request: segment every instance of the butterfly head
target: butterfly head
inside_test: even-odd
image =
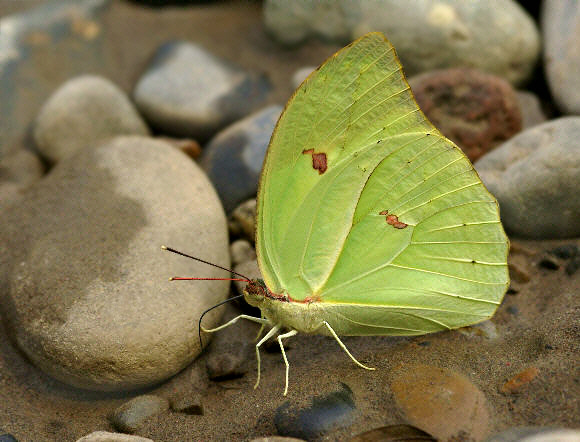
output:
[[[251,305],[260,308],[266,300],[274,300],[284,302],[289,302],[289,297],[284,294],[276,294],[270,291],[265,283],[262,279],[250,280],[244,290],[244,299]]]

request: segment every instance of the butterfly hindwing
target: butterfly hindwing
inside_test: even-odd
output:
[[[260,268],[270,291],[289,294],[294,300],[312,299],[324,304],[347,324],[346,334],[414,334],[461,326],[490,317],[505,292],[508,279],[506,262],[507,240],[499,219],[497,203],[484,187],[469,161],[459,149],[436,130],[419,109],[404,77],[393,47],[378,33],[370,33],[338,52],[309,77],[290,100],[275,129],[264,165],[258,196],[257,247]]]

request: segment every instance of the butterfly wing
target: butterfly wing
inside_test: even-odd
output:
[[[497,203],[485,188],[468,160],[458,148],[437,131],[417,107],[393,48],[380,32],[364,36],[334,55],[306,80],[290,100],[275,129],[264,165],[258,194],[257,247],[259,266],[271,292],[288,295],[296,301],[310,300],[320,302],[345,319],[342,334],[398,334],[399,327],[421,333],[477,322],[493,314],[507,288],[508,278],[506,262],[508,243],[499,219]]]

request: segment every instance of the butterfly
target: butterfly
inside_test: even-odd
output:
[[[356,360],[338,336],[394,335],[417,335],[453,329],[483,321],[493,316],[509,285],[507,258],[509,243],[500,221],[498,203],[486,189],[464,153],[429,122],[414,99],[393,46],[381,33],[368,33],[336,53],[310,75],[290,98],[275,128],[265,158],[257,196],[256,243],[257,258],[263,280],[250,281],[243,294],[247,302],[261,310],[261,318],[242,315],[217,328],[203,331],[214,332],[245,318],[271,328],[256,345],[259,385],[260,377],[260,345],[277,334],[286,368],[285,396],[288,390],[289,365],[282,341],[298,333],[331,335],[358,366],[373,369]]]

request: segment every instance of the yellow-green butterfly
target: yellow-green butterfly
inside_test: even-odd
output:
[[[258,262],[264,281],[252,281],[244,291],[246,302],[261,309],[261,319],[243,315],[209,332],[217,331],[243,318],[273,327],[256,345],[259,385],[260,373],[260,344],[277,333],[286,367],[286,396],[289,366],[281,340],[300,333],[332,335],[357,365],[370,370],[351,355],[337,335],[417,335],[462,327],[491,318],[500,303],[509,283],[507,265],[508,241],[501,224],[496,200],[486,189],[463,152],[430,123],[415,102],[394,49],[381,33],[369,33],[335,54],[306,79],[290,99],[274,130],[265,160],[258,192],[256,245]]]

